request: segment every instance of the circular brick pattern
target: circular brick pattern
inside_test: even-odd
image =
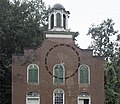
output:
[[[77,69],[75,69],[75,70],[71,75],[67,76],[65,76],[65,80],[66,79],[73,77],[78,71],[78,69],[80,65],[80,56],[78,52],[74,47],[67,44],[59,44],[55,45],[49,49],[49,50],[46,54],[45,61],[45,65],[46,69],[50,75],[56,78],[58,77],[56,76],[54,76],[50,71],[47,64],[48,62],[48,57],[51,51],[58,47],[64,47],[62,46],[67,47],[73,50],[75,53],[77,57],[78,65],[77,64]],[[60,79],[61,79],[61,78],[60,77]]]

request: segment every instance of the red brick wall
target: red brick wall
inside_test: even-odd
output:
[[[39,93],[40,95],[40,103],[43,104],[52,104],[53,102],[53,92],[56,88],[60,88],[64,90],[65,94],[65,104],[77,104],[77,97],[80,92],[85,91],[89,93],[91,97],[91,104],[104,104],[104,78],[103,59],[100,57],[94,57],[91,50],[83,50],[77,47],[72,40],[73,39],[46,39],[41,46],[40,46],[33,50],[34,49],[29,49],[24,51],[24,55],[21,55],[13,56],[12,73],[12,104],[25,104],[26,100],[26,95],[28,92],[35,91]],[[32,63],[34,63],[38,65],[40,69],[39,75],[40,83],[37,85],[31,85],[27,84],[27,66]],[[64,84],[57,85],[53,84],[53,76],[51,75],[53,72],[53,66],[56,64],[60,64],[61,62],[62,61],[63,61],[65,69],[65,75],[66,79]],[[81,64],[87,64],[90,68],[90,84],[86,86],[81,86],[83,85],[78,84],[78,73],[76,70],[78,69],[78,65],[80,65]],[[48,71],[46,68],[47,65]]]

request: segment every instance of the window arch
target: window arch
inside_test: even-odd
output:
[[[55,89],[53,93],[53,104],[64,104],[64,91],[61,89]]]
[[[61,27],[61,14],[59,13],[56,14],[57,19],[56,23],[58,24],[55,26],[60,27]]]
[[[54,66],[53,71],[53,75],[54,75],[53,79],[53,83],[64,83],[64,78],[65,80],[64,73],[64,66],[60,64],[58,64]]]
[[[78,96],[78,104],[91,104],[91,99],[90,95],[86,92],[81,92]]]
[[[32,91],[34,92],[30,92],[26,94],[26,104],[40,104],[40,97],[39,93]]]
[[[85,64],[81,64],[83,65],[80,65],[79,69],[79,73],[78,77],[79,79],[78,80],[80,84],[89,84],[90,82],[90,70],[88,66]]]
[[[51,30],[54,26],[54,15],[52,13],[51,18]]]
[[[27,83],[39,83],[39,67],[35,64],[30,64],[27,69]]]

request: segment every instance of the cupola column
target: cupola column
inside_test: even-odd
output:
[[[61,17],[61,27],[64,28],[63,23],[63,11],[61,14],[62,19]]]
[[[54,12],[54,27],[56,27],[56,20],[57,20],[56,16],[56,12]]]
[[[49,25],[48,26],[48,30],[52,29],[51,28],[51,19],[50,21],[51,17],[51,14],[48,18]]]
[[[68,14],[66,17],[66,29],[68,29]]]

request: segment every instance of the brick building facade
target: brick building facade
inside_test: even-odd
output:
[[[103,58],[101,57],[97,57],[93,56],[93,54],[92,50],[85,49],[81,49],[76,45],[74,40],[73,38],[76,32],[72,32],[68,30],[68,25],[67,27],[68,22],[69,12],[65,10],[65,8],[60,4],[55,4],[49,14],[49,22],[48,31],[43,34],[47,37],[46,38],[42,44],[34,49],[25,49],[23,55],[13,55],[12,70],[12,104],[104,104],[104,79]]]

